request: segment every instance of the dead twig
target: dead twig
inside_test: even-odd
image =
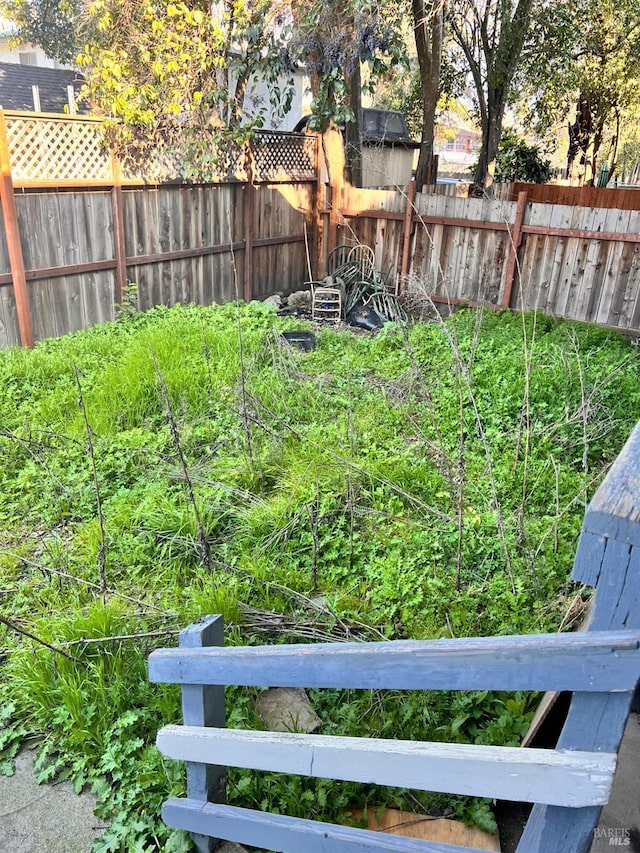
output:
[[[0,554],[16,559],[44,573],[51,574],[83,584],[87,586],[98,590],[102,592],[100,585],[93,582],[66,572],[43,565],[27,558],[22,555],[1,549]],[[157,606],[114,590],[107,588],[104,593],[130,602],[142,607],[154,610],[166,616],[173,618],[174,615]]]
[[[8,619],[0,614],[0,623],[4,624],[9,629],[32,640],[37,643],[45,647],[56,654],[60,655],[72,662],[79,663],[83,661],[69,654],[62,649],[51,644]]]
[[[60,647],[66,647],[82,645],[100,644],[141,639],[145,638],[167,636],[178,635],[181,629],[166,629],[162,630],[110,636],[106,637],[92,638],[81,638],[76,640],[61,642]]]

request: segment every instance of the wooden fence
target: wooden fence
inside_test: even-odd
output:
[[[610,187],[604,188],[585,186],[573,186],[558,184],[536,184],[520,182],[516,182],[510,185],[508,199],[516,200],[520,192],[526,191],[530,202],[534,202],[608,209],[613,208],[625,210],[640,210],[640,188],[620,188]]]
[[[416,194],[412,183],[405,192],[355,189],[342,183],[343,155],[340,134],[326,135],[321,149],[329,153],[325,166],[320,165],[320,142],[314,135],[259,133],[248,147],[228,146],[218,154],[215,184],[189,185],[177,181],[177,155],[156,158],[138,175],[116,162],[103,145],[100,119],[0,111],[0,152],[2,219],[0,226],[0,348],[60,335],[111,319],[129,280],[138,286],[139,307],[261,298],[279,290],[288,292],[323,272],[326,255],[337,243],[360,241],[375,248],[378,268],[395,271],[407,293],[438,303],[481,305],[493,308],[532,309],[636,332],[640,331],[640,213],[634,209],[570,206],[533,201],[528,192],[551,192],[525,185],[515,202],[506,198],[468,199],[450,195],[458,186],[439,188],[437,194]],[[631,206],[637,192],[597,189],[597,198]]]
[[[89,118],[0,112],[0,149],[2,217],[0,232],[0,348],[76,331],[113,318],[128,280],[137,284],[140,308],[191,302],[206,304],[240,298],[262,298],[276,291],[290,291],[309,278],[308,266],[317,264],[316,227],[318,200],[318,139],[312,135],[261,133],[244,149],[227,148],[221,155],[216,184],[189,185],[176,182],[175,162],[155,162],[144,175],[126,174],[103,147],[99,120]],[[165,184],[149,183],[160,176]]]
[[[377,266],[386,271],[392,264],[399,272],[402,287],[407,293],[428,302],[529,310],[538,309],[550,315],[570,318],[640,333],[640,211],[530,203],[526,192],[520,192],[516,202],[491,199],[468,199],[416,193],[411,184],[407,192],[360,190],[341,186],[339,215],[333,214],[334,242],[362,241],[375,249]]]

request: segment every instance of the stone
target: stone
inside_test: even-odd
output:
[[[282,304],[282,297],[278,294],[273,294],[263,300],[263,304],[273,307],[276,309],[280,308]]]
[[[269,688],[258,696],[255,709],[268,730],[284,732],[302,732],[311,733],[321,726],[321,721],[315,713],[310,703],[305,690],[301,688]]]
[[[306,308],[311,308],[311,292],[308,290],[301,290],[291,293],[288,297],[288,304],[291,308],[296,306]]]

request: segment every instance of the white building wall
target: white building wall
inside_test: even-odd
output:
[[[0,62],[29,65],[44,68],[66,69],[73,70],[73,66],[65,65],[48,57],[41,47],[25,44],[21,45],[17,47],[12,44],[10,37],[0,37]]]
[[[293,78],[293,91],[290,109],[284,116],[280,116],[272,109],[270,94],[271,85],[261,80],[254,80],[248,88],[244,104],[244,112],[247,117],[255,117],[261,110],[265,110],[265,129],[285,131],[292,131],[302,116],[309,113],[311,100],[309,77],[301,71],[295,71]],[[283,76],[275,85],[282,92],[286,91],[287,81]]]

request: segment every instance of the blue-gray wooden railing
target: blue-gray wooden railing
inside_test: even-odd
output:
[[[640,429],[638,425],[588,508],[575,560],[573,579],[597,588],[591,622],[585,633],[426,641],[410,641],[224,648],[222,617],[211,616],[181,632],[180,648],[158,650],[149,657],[150,680],[182,685],[184,726],[166,726],[158,735],[158,747],[167,756],[187,761],[188,798],[170,800],[163,808],[163,819],[170,825],[192,832],[199,851],[210,851],[214,839],[226,839],[261,848],[294,853],[371,853],[382,850],[416,853],[469,853],[469,849],[249,810],[224,805],[224,767],[232,766],[535,803],[518,848],[518,853],[587,853],[603,805],[608,800],[620,743],[640,671]],[[527,749],[235,730],[224,729],[224,688],[225,684],[267,686],[447,690],[561,690],[574,692],[568,716],[555,750]]]

